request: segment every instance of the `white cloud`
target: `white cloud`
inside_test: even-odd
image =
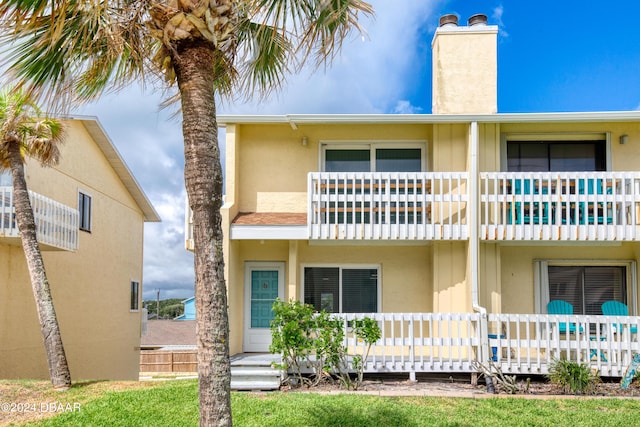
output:
[[[425,32],[427,25],[433,21],[432,10],[437,1],[405,0],[400,8],[397,2],[371,1],[376,11],[375,19],[363,23],[368,35],[363,43],[361,38],[355,37],[344,44],[342,53],[326,71],[322,69],[315,71],[309,66],[298,75],[289,76],[281,94],[263,102],[254,101],[242,104],[223,105],[221,109],[224,114],[246,114],[327,113],[385,113],[393,111],[398,100],[402,98],[408,87],[420,77],[416,72],[415,63],[424,59],[418,56],[429,51],[426,47],[418,51],[417,46],[423,42],[421,35]]]
[[[403,100],[399,100],[393,110],[393,113],[398,114],[416,114],[421,113],[423,109],[421,107],[413,106],[409,101]]]
[[[504,8],[501,4],[493,9],[493,13],[492,16],[493,20],[497,26],[498,24],[499,30],[500,28],[499,34],[501,38],[508,38],[509,36],[508,32],[506,31],[504,21],[503,23],[502,17],[504,13]]]

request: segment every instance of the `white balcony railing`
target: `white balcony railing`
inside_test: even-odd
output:
[[[434,173],[325,173],[309,173],[308,182],[308,219],[310,239],[379,240],[432,240],[436,239],[459,240],[468,238],[466,215],[468,174],[463,172]]]
[[[637,240],[640,211],[640,172],[611,172],[495,173],[484,172],[480,176],[480,190],[481,238],[488,240],[567,240],[612,241]]]
[[[73,251],[78,249],[78,227],[79,215],[77,210],[36,193],[29,191],[36,226],[37,238],[39,243],[55,248]],[[19,234],[15,216],[15,209],[13,201],[13,187],[0,187],[0,237],[19,238]]]
[[[374,318],[382,329],[382,336],[372,347],[364,372],[390,372],[414,374],[418,372],[475,372],[474,361],[492,361],[508,374],[548,374],[551,363],[557,359],[566,359],[589,365],[603,376],[623,376],[634,354],[640,351],[637,329],[640,324],[640,316],[604,316],[525,314],[489,314],[485,320],[477,313],[385,313],[351,314],[336,314],[343,322],[347,344],[350,354],[362,354],[364,343],[356,338],[349,327],[351,321],[366,316]],[[561,325],[574,324],[563,329],[568,332],[560,333]],[[481,336],[482,329],[489,331],[486,337]]]

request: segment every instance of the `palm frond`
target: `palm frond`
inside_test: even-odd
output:
[[[373,16],[373,8],[369,3],[359,0],[330,0],[319,2],[310,18],[308,27],[299,45],[300,50],[305,60],[311,56],[314,60],[316,66],[331,63],[342,48],[342,43],[355,28],[360,34],[365,34],[365,30],[359,23],[359,15]]]
[[[243,61],[241,71],[242,78],[239,92],[247,96],[266,96],[273,90],[279,89],[283,83],[289,67],[289,62],[294,59],[291,54],[291,45],[279,28],[268,25],[252,22],[247,19],[241,23],[238,33],[238,39]]]
[[[59,145],[64,142],[65,133],[62,121],[46,116],[28,94],[22,90],[11,87],[6,87],[0,91],[0,169],[9,168],[8,153],[9,144],[19,144],[22,155],[33,157],[44,165],[52,165],[57,164],[60,158]]]
[[[26,82],[28,90],[37,89],[36,93],[44,95],[48,105],[53,105],[51,101],[59,99],[84,101],[98,97],[109,85],[143,78],[146,60],[154,41],[146,35],[147,29],[144,24],[143,1],[134,2],[137,7],[122,8],[117,1],[113,7],[106,1],[88,3],[80,0],[70,0],[54,3],[53,7],[42,7],[41,2],[24,0],[11,0],[7,6],[0,9],[0,43],[6,46],[2,63],[20,80]]]
[[[297,71],[310,60],[314,61],[316,67],[329,64],[341,50],[343,42],[354,29],[361,34],[366,33],[358,20],[361,15],[372,16],[374,12],[370,4],[361,0],[252,0],[245,2],[248,22],[241,22],[238,31],[240,48],[243,53],[241,58],[244,62],[242,68],[242,92],[250,96],[257,93],[263,96],[280,87],[287,72],[292,70]]]

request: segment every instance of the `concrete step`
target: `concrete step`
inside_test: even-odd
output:
[[[231,388],[234,390],[275,390],[279,388],[282,374],[281,370],[272,367],[272,361],[280,362],[280,357],[268,354],[242,354],[231,358]]]
[[[253,363],[247,364],[236,364],[231,366],[231,389],[236,390],[275,390],[280,387],[281,371],[273,368],[269,365]]]
[[[231,366],[231,376],[262,376],[269,377],[274,376],[279,378],[281,375],[281,371],[270,367],[260,366]]]
[[[280,377],[250,377],[236,378],[232,376],[231,383],[231,390],[275,390],[279,389],[280,385]]]

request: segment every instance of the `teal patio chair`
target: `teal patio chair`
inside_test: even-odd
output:
[[[566,301],[562,300],[551,300],[547,305],[547,310],[548,314],[563,315],[573,315],[573,305]],[[580,325],[576,325],[576,323],[560,322],[559,325],[558,332],[562,334],[567,332],[571,333],[575,333],[577,331],[582,332],[584,328]]]
[[[603,303],[601,307],[603,315],[608,316],[629,316],[628,306],[622,302],[616,301],[611,300]],[[637,334],[637,326],[631,325],[628,331],[632,334]],[[613,325],[614,332],[621,331],[623,326],[622,324]]]
[[[548,203],[542,202],[515,202],[515,218],[509,218],[509,223],[524,224],[549,224],[549,208]],[[532,183],[529,179],[516,179],[514,183],[514,194],[519,194],[527,195],[534,194],[547,194],[548,190],[546,186],[541,186],[541,192],[538,184],[539,180],[533,180],[533,187],[531,189]]]
[[[580,203],[580,213],[581,217],[580,222],[582,224],[613,224],[613,218],[609,213],[611,209],[611,203],[594,202]],[[604,180],[599,178],[595,179],[590,178],[588,179],[580,179],[578,182],[578,190],[579,194],[600,195],[605,194],[604,187]],[[606,194],[612,194],[612,189],[607,187]]]

